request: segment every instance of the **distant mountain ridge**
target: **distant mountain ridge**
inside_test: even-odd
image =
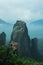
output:
[[[0,19],[0,24],[6,24],[6,22],[4,20]]]
[[[7,23],[7,22],[1,19],[0,20],[0,24],[10,24],[11,26],[11,23]]]
[[[43,19],[39,19],[41,20],[37,20],[30,23],[30,24],[39,25],[43,25]]]
[[[7,23],[7,22],[1,19],[0,20],[0,33],[5,32],[6,34],[6,41],[9,41],[10,39],[11,34],[13,25],[11,23]]]

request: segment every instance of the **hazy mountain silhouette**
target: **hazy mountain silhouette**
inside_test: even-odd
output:
[[[27,24],[29,32],[31,38],[38,37],[39,39],[43,39],[43,19],[39,19],[39,20],[30,21],[30,22],[31,23]]]
[[[12,30],[13,25],[9,23],[8,23],[5,21],[1,19],[0,20],[0,33],[5,32],[6,34],[6,41],[9,41],[10,39],[10,37]]]
[[[0,20],[0,24],[4,24],[13,25],[11,23],[7,23],[7,22],[1,19]]]
[[[4,20],[0,19],[0,24],[7,24]]]
[[[30,24],[39,25],[43,25],[43,19],[39,19],[41,20],[37,20],[30,23]]]

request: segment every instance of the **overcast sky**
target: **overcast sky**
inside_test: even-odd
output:
[[[28,20],[34,20],[39,19],[43,19],[43,0],[0,0],[0,18],[4,19],[3,20],[11,22],[12,21],[16,21],[17,19],[21,19],[25,21]]]

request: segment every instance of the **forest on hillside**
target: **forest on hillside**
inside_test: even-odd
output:
[[[23,58],[18,56],[11,51],[8,53],[7,48],[9,47],[5,45],[1,46],[0,47],[0,65],[43,65],[43,62],[39,62],[29,57],[30,58]]]

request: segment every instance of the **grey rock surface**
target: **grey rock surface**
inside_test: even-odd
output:
[[[27,27],[25,22],[21,21],[18,21],[14,24],[13,29],[11,36],[11,41],[14,41],[18,43],[18,54],[21,56],[29,56],[30,54],[30,37],[28,36],[28,32]]]

